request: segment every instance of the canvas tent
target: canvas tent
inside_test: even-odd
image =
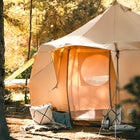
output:
[[[128,83],[130,79],[140,74],[140,66],[139,62],[140,56],[140,16],[132,11],[128,8],[122,5],[115,0],[111,7],[107,9],[104,13],[98,16],[86,24],[70,34],[63,37],[57,40],[41,45],[41,46],[38,52],[34,63],[29,86],[31,99],[31,103],[33,106],[43,104],[48,102],[61,111],[66,111],[72,114],[74,119],[80,119],[84,118],[89,119],[100,119],[101,110],[109,108],[110,105],[113,106],[121,100],[128,97],[128,93],[122,90],[118,90]],[[115,101],[113,101],[115,97]]]

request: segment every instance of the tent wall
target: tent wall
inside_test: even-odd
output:
[[[122,88],[127,84],[131,81],[130,80],[136,76],[140,76],[140,60],[139,62],[140,58],[140,50],[133,50],[129,51],[129,50],[127,51],[121,51],[120,53],[120,57],[119,62],[120,68],[119,66],[120,72],[119,71],[120,75],[120,88]]]
[[[110,93],[111,91],[111,98],[113,98],[115,93],[115,81],[116,81],[114,68],[112,62],[110,55],[110,51],[108,50],[77,46],[70,46],[72,47],[67,47],[54,50],[51,55],[47,51],[41,51],[36,58],[33,68],[31,80],[35,75],[39,73],[42,81],[38,80],[35,87],[35,83],[31,83],[30,87],[34,88],[34,90],[30,90],[31,104],[34,105],[39,105],[47,103],[51,103],[56,110],[61,111],[69,112],[69,107],[70,109],[72,119],[79,120],[101,120],[103,116],[102,115],[104,109],[110,109]],[[51,70],[55,73],[57,81],[55,88],[51,91],[51,85],[48,89],[49,82],[55,83],[55,79],[50,72]],[[46,70],[45,63],[51,64],[50,70]],[[37,90],[37,86],[41,87],[40,90]],[[51,57],[45,55],[52,56],[53,62],[51,58]],[[50,79],[46,80],[43,78],[48,78]],[[44,63],[40,65],[39,63]],[[40,67],[42,65],[43,69]],[[40,74],[40,72],[45,71]],[[68,95],[67,93],[68,90]]]
[[[53,61],[52,58],[52,54],[47,51],[41,50],[39,52],[35,62],[33,66],[33,68],[30,81],[31,81],[30,86],[29,84],[30,91],[31,105],[35,106],[47,103],[51,103],[53,107],[60,111],[67,111],[68,113],[67,95],[66,92],[66,85],[67,79],[66,81],[67,69],[67,57],[68,51],[67,49],[63,50],[59,49],[60,50],[56,50],[54,54],[53,52]],[[35,69],[42,69],[39,71],[45,71],[45,73],[39,73],[40,78],[41,80],[36,79],[35,83],[33,82],[34,74],[35,74],[37,70]],[[48,70],[46,66],[50,66],[47,64],[51,64],[50,70],[49,68]],[[56,75],[57,81],[56,83],[55,75]],[[55,88],[52,90],[50,89]],[[47,80],[44,79],[46,78]],[[51,85],[49,84],[52,83]]]
[[[57,82],[55,74],[55,70],[54,68],[51,54],[48,52],[53,50],[52,49],[51,47],[45,48],[42,47],[37,54],[37,56],[36,56],[32,71],[29,86],[30,91],[31,105],[36,105],[43,104],[42,100],[45,95],[50,91],[54,88]]]
[[[68,76],[69,82],[68,80],[69,86],[69,93],[68,91],[71,114],[73,119],[93,119],[98,119],[102,118],[102,109],[108,109],[110,105],[109,96],[109,78],[108,80],[109,74],[109,52],[108,50],[104,50],[91,48],[77,47],[77,49],[71,50],[69,56],[69,78]],[[107,76],[107,81],[100,83],[97,85],[96,81],[92,81],[92,78],[97,77],[99,76]],[[86,82],[84,78],[90,78],[90,81]]]
[[[119,70],[120,88],[121,88],[120,93],[120,102],[121,102],[128,99],[133,99],[131,100],[138,98],[138,96],[134,96],[122,88],[128,84],[133,82],[132,81],[136,76],[140,76],[140,61],[139,63],[140,57],[140,50],[132,50],[130,51],[121,51],[120,54],[119,66]],[[128,103],[122,104],[122,111],[123,113],[122,118],[124,122],[131,122],[132,120],[130,118],[130,111],[131,109],[135,109],[137,112],[137,114],[140,113],[139,106],[138,108],[136,101],[135,103],[131,104],[133,103]],[[135,85],[136,87],[137,90],[139,88],[136,86],[140,86],[140,83],[138,83]]]
[[[69,100],[71,115],[72,119],[77,120],[101,120],[103,116],[103,112],[101,112],[105,109],[109,109],[110,107],[110,93],[112,90],[112,99],[114,96],[116,87],[115,86],[116,79],[115,77],[115,73],[110,55],[110,51],[102,49],[99,49],[87,47],[82,47],[78,46],[70,49],[69,56],[68,78],[68,92]],[[111,88],[110,86],[110,79],[112,83]],[[98,79],[99,78],[99,76],[101,78],[99,83]],[[112,76],[109,78],[110,73]]]

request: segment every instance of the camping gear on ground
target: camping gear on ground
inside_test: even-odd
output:
[[[26,125],[22,127],[21,128],[22,131],[26,132],[30,132],[46,130],[67,130],[72,129],[70,122],[70,118],[68,113],[62,112],[60,112],[52,111],[52,106],[49,102],[48,104],[44,104],[39,106],[31,106],[30,111],[33,121],[33,123],[28,125]]]
[[[102,120],[101,124],[103,128],[108,129],[109,129],[110,125],[110,120],[108,116]]]
[[[51,104],[42,104],[44,105],[37,106],[33,106],[30,108],[30,112],[33,120],[34,122],[34,124],[42,125],[45,124],[52,122],[54,122],[54,119],[52,113]]]
[[[115,107],[107,110],[105,110],[103,112],[103,120],[101,122],[101,126],[99,132],[99,136],[101,133],[102,129],[104,129],[109,130],[111,126],[112,128],[113,124],[114,126],[122,124],[121,123],[121,109],[119,106],[116,111],[115,108],[116,110],[116,108]],[[117,130],[114,129],[116,132]],[[115,131],[115,136],[116,134],[116,133]]]
[[[126,125],[115,125],[117,126],[114,125],[109,128],[109,130],[115,130],[116,129],[118,131],[135,131],[136,129],[137,128],[130,125],[124,124]]]
[[[68,113],[64,112],[52,111],[52,114],[55,122],[62,124],[70,128],[71,130],[72,128],[70,121],[70,118]]]
[[[109,117],[110,123],[110,125],[114,125],[115,123],[119,125],[120,123],[121,125],[121,108],[119,107],[118,107],[116,112],[115,109],[115,108],[110,109],[106,110],[103,111],[103,114],[105,121],[107,117]]]

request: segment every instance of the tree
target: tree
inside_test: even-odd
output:
[[[5,50],[4,45],[4,27],[3,12],[3,0],[0,0],[0,139],[3,140],[8,140],[9,138],[9,133],[5,117],[4,112],[3,106],[4,98],[3,100],[4,90],[4,82],[5,70],[4,65],[5,61],[4,54]]]
[[[28,50],[27,62],[30,58],[31,44],[31,40],[32,30],[32,0],[29,2],[31,2],[30,9],[30,24],[29,37]],[[28,103],[27,98],[27,94],[28,90],[27,92],[28,77],[29,73],[29,69],[27,69],[26,72],[26,76],[25,89],[25,103],[27,104]]]
[[[127,99],[123,101],[123,103],[136,104],[137,104],[138,107],[140,107],[140,76],[137,76],[132,79],[131,80],[129,84],[128,82],[128,84],[124,86],[124,90],[125,90],[129,93],[135,98],[131,99]]]

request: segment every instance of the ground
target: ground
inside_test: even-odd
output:
[[[109,132],[102,130],[100,136],[99,133],[100,127],[96,125],[91,127],[81,126],[73,126],[73,129],[71,130],[52,131],[41,131],[29,133],[26,133],[20,129],[24,126],[32,123],[32,117],[31,119],[29,108],[31,106],[22,104],[19,102],[15,102],[13,103],[8,103],[5,107],[6,117],[8,125],[10,132],[11,137],[18,140],[59,140],[57,139],[64,140],[91,140],[96,139],[105,140],[112,139],[110,140],[116,139],[120,140],[130,139],[140,139],[137,135],[140,131],[139,126],[138,129],[134,132],[128,132],[124,133],[117,132],[116,136],[118,137],[116,138],[114,137],[115,133],[113,132]]]

